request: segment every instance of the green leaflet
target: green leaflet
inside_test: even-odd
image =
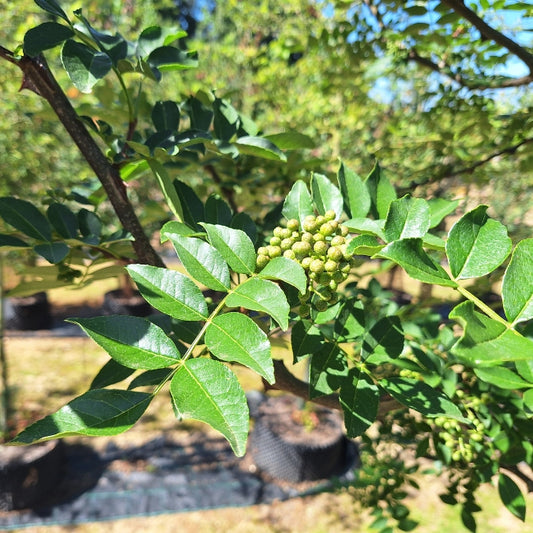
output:
[[[533,318],[533,277],[531,274],[533,271],[533,237],[519,242],[514,250],[509,264],[504,275],[502,287],[502,296],[505,313],[508,319],[513,325]]]
[[[201,225],[206,229],[210,243],[215,247],[234,272],[250,275],[255,271],[256,255],[254,245],[245,232],[237,229],[231,228],[225,226],[202,223]]]
[[[422,238],[428,232],[430,225],[430,212],[428,204],[425,200],[418,198],[412,198],[407,196],[391,202],[385,223],[384,230],[384,234],[387,242],[408,238]]]
[[[228,265],[218,250],[206,242],[196,238],[188,238],[172,233],[165,233],[165,237],[172,242],[180,260],[190,275],[196,280],[211,289],[218,291],[226,292],[230,287],[230,275]]]
[[[310,183],[313,203],[316,207],[319,214],[325,214],[328,210],[332,210],[335,212],[337,220],[342,215],[344,202],[342,195],[338,188],[325,176],[317,173],[313,173],[311,179]]]
[[[263,158],[266,159],[278,161],[286,161],[287,159],[286,155],[271,141],[263,137],[249,136],[245,136],[237,139],[235,143],[240,153]]]
[[[458,343],[452,348],[452,352],[458,357],[472,366],[487,366],[500,365],[507,362],[533,359],[533,341],[508,328],[502,323],[475,311],[473,302],[467,301],[455,307],[450,314],[450,318],[459,321],[464,329],[463,335]]]
[[[302,180],[298,180],[294,184],[284,202],[282,212],[283,216],[288,220],[293,219],[299,220],[301,226],[306,216],[314,214],[314,211],[312,199],[306,184]]]
[[[388,393],[405,406],[415,410],[428,417],[446,416],[452,418],[468,423],[457,406],[443,393],[435,389],[422,381],[398,377],[379,380],[379,385]]]
[[[309,372],[310,376],[309,381],[310,397],[313,398],[334,392],[339,388],[348,372],[348,365],[346,355],[339,347],[336,343],[326,342],[317,351],[312,354]]]
[[[0,216],[5,222],[26,235],[37,240],[50,241],[52,237],[50,224],[43,214],[30,202],[11,197],[2,197],[0,200]]]
[[[150,167],[159,184],[168,206],[179,222],[183,222],[184,218],[183,210],[177,189],[174,184],[166,169],[158,160],[151,158],[147,160]]]
[[[510,512],[521,520],[525,522],[526,512],[526,501],[518,485],[507,475],[500,473],[498,480],[498,491],[502,502]]]
[[[180,354],[172,341],[161,328],[145,319],[137,317],[116,315],[104,317],[69,319],[69,322],[77,324],[117,362],[129,368],[140,369],[148,369],[163,368],[175,364],[180,361]]]
[[[344,413],[344,420],[348,438],[354,438],[363,434],[373,423],[376,419],[378,412],[379,402],[380,396],[378,388],[366,374],[362,374],[356,369],[351,369],[345,383],[341,388],[339,398],[340,403]]]
[[[74,36],[74,32],[67,26],[53,22],[45,22],[27,31],[24,37],[24,52],[29,56],[34,57],[44,51],[55,47]]]
[[[487,206],[482,205],[465,214],[450,230],[446,244],[446,252],[452,274],[455,279],[465,279],[483,276],[490,273],[503,263],[511,251],[511,240],[508,236],[506,228],[500,223],[486,216]]]
[[[361,178],[354,172],[341,163],[337,174],[337,178],[342,194],[344,201],[344,207],[346,212],[350,218],[364,218],[368,213],[371,203],[370,194],[367,187]]]
[[[373,257],[377,257],[389,259],[400,265],[410,276],[423,282],[428,283],[452,287],[456,287],[457,283],[450,278],[444,269],[429,256],[424,250],[422,246],[422,240],[418,238],[411,238],[395,241],[389,244]]]
[[[15,444],[29,444],[62,437],[78,435],[83,436],[109,436],[116,435],[130,429],[146,410],[152,398],[151,394],[139,392],[109,389],[94,389],[87,392],[73,400],[53,414],[32,424],[23,431],[11,442]]]
[[[288,327],[288,316],[290,308],[284,293],[276,284],[268,280],[256,278],[249,278],[229,293],[226,299],[226,305],[229,307],[243,307],[250,310],[262,312],[269,314],[280,326],[285,331]]]
[[[105,53],[97,51],[84,44],[71,40],[67,40],[62,49],[61,59],[64,67],[73,83],[81,92],[90,93],[93,86],[109,72],[113,65],[110,57]]]
[[[475,374],[483,381],[490,383],[504,389],[508,389],[513,390],[533,387],[533,383],[529,383],[523,379],[514,372],[508,368],[500,366],[494,367],[486,367],[474,369]]]
[[[130,275],[136,283],[143,297],[156,309],[176,319],[188,321],[195,321],[207,318],[208,314],[207,304],[200,289],[186,276],[176,271],[145,265],[129,265],[127,269]]]
[[[249,420],[249,413],[245,395],[236,377],[231,370],[221,363],[210,359],[188,359],[171,380],[170,391],[176,415],[179,419],[195,419],[206,423],[224,435],[231,445],[234,452],[238,457],[245,454]]]
[[[230,312],[215,317],[209,324],[205,333],[205,344],[212,354],[218,358],[226,361],[239,363],[252,369],[270,383],[274,383],[274,372],[272,360],[270,343],[267,336],[252,319],[241,313]]]
[[[260,278],[266,279],[279,280],[293,286],[300,291],[301,294],[305,293],[307,286],[307,278],[304,270],[299,263],[290,259],[283,257],[278,257],[271,259],[267,265],[256,275]]]

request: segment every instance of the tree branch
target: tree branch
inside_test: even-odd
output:
[[[533,73],[519,78],[488,77],[486,83],[474,82],[453,71],[449,65],[440,65],[428,58],[419,55],[414,47],[407,52],[407,59],[430,69],[439,74],[444,75],[463,86],[473,90],[491,89],[517,87],[529,84],[533,82]]]
[[[97,176],[106,192],[116,214],[125,230],[129,232],[134,237],[133,246],[138,260],[143,263],[163,267],[164,263],[152,246],[141,225],[127,196],[126,189],[118,170],[105,156],[78,116],[68,99],[51,72],[42,56],[33,58],[26,56],[17,59],[12,52],[0,46],[0,56],[8,61],[17,65],[23,73],[23,79],[21,89],[29,89],[45,99],[51,106],[58,118],[77,146]]]
[[[445,166],[443,170],[439,173],[432,173],[432,167],[427,168],[423,171],[424,175],[432,176],[421,182],[413,181],[398,191],[400,195],[404,192],[412,192],[416,187],[431,184],[446,179],[455,177],[461,174],[466,174],[471,173],[480,167],[488,163],[492,160],[501,156],[514,154],[520,147],[533,142],[533,137],[528,137],[515,144],[502,149],[489,155],[484,158],[469,165],[455,169],[450,166]],[[443,167],[442,163],[438,163],[437,167]]]
[[[282,360],[273,359],[274,365],[275,381],[272,386],[264,381],[264,385],[266,390],[272,389],[287,392],[301,398],[306,401],[310,401],[321,406],[336,410],[342,410],[338,394],[332,394],[311,398],[309,391],[309,384],[295,377],[287,368]],[[377,418],[379,420],[383,418],[389,411],[403,408],[403,406],[389,396],[383,396],[380,401]]]
[[[447,5],[454,11],[462,16],[472,24],[480,33],[483,38],[490,40],[502,46],[512,53],[527,65],[532,76],[533,74],[533,54],[523,47],[488,24],[472,10],[466,6],[463,0],[443,0],[443,3]]]

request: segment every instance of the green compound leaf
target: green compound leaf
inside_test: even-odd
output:
[[[36,245],[33,248],[36,253],[46,259],[49,263],[54,264],[60,263],[65,257],[69,254],[70,250],[69,246],[62,242],[55,242],[51,243],[47,243]]]
[[[344,420],[348,438],[354,438],[361,435],[373,424],[377,417],[380,397],[379,389],[366,374],[362,374],[355,369],[351,369],[347,378],[345,386],[341,387],[339,398],[340,403],[344,413]]]
[[[298,180],[294,184],[286,198],[283,205],[282,214],[287,220],[294,219],[299,220],[301,226],[306,216],[314,214],[313,203],[307,185],[302,180]]]
[[[73,400],[55,413],[44,418],[29,426],[10,442],[14,444],[27,444],[71,436],[110,436],[119,434],[131,428],[143,414],[151,401],[152,395],[147,393],[110,389],[94,389],[87,392]]]
[[[207,318],[208,310],[206,302],[200,289],[186,276],[176,271],[145,265],[138,264],[126,267],[130,275],[136,283],[140,292],[147,302],[160,311],[176,319],[188,321],[195,321]]]
[[[474,373],[483,381],[497,386],[503,389],[509,389],[513,390],[517,389],[533,387],[533,383],[530,383],[524,380],[513,371],[505,367],[488,367],[484,368],[480,368],[474,369]]]
[[[502,323],[492,319],[481,313],[474,311],[474,303],[467,301],[455,307],[449,315],[451,319],[456,320],[464,327],[464,333],[460,340],[452,349],[452,353],[472,366],[489,366],[500,365],[505,362],[518,361],[525,361],[533,359],[533,341],[508,328]]]
[[[502,287],[502,296],[505,313],[508,319],[513,325],[526,320],[533,318],[533,277],[531,274],[533,271],[533,237],[519,242],[512,254],[511,260],[504,275]]]
[[[227,307],[243,307],[247,309],[269,314],[280,326],[285,331],[288,327],[288,316],[290,308],[284,293],[279,286],[269,280],[261,279],[255,277],[248,279],[237,287],[227,296],[226,301]]]
[[[499,267],[510,253],[512,244],[505,227],[500,223],[486,216],[487,206],[482,205],[465,214],[450,230],[446,244],[446,251],[452,275],[457,279],[465,279],[484,276]]]
[[[364,218],[368,213],[370,208],[371,202],[370,194],[367,187],[361,178],[354,172],[341,163],[338,171],[337,178],[342,194],[344,201],[344,207],[346,212],[350,218]]]
[[[466,422],[459,409],[445,394],[435,389],[429,385],[419,380],[408,379],[401,377],[392,377],[387,379],[383,379],[379,381],[379,385],[388,393],[401,403],[406,406],[419,412],[425,416],[430,417],[445,416]]]
[[[500,473],[498,481],[498,489],[501,501],[510,512],[521,520],[525,522],[526,512],[526,504],[525,499],[518,485],[508,476],[502,473]]]
[[[284,257],[276,257],[269,261],[265,267],[257,274],[259,278],[275,280],[279,280],[294,286],[300,293],[304,294],[307,287],[307,279],[304,268],[295,261]]]
[[[385,223],[384,232],[387,242],[408,238],[422,238],[428,232],[430,225],[430,211],[428,203],[424,200],[419,198],[411,198],[407,196],[391,202]]]
[[[236,377],[230,369],[222,363],[209,359],[188,359],[175,375],[170,384],[170,391],[176,415],[179,419],[192,419],[201,421],[206,423],[219,432],[228,440],[235,454],[240,457],[245,454],[249,422],[249,411],[245,395]]]
[[[74,32],[67,26],[53,22],[46,22],[28,30],[24,37],[24,52],[29,56],[34,57],[44,51],[55,47],[74,36]]]
[[[255,322],[247,316],[241,313],[231,312],[216,316],[208,326],[205,333],[205,344],[212,354],[221,360],[239,363],[250,368],[266,379],[269,383],[273,383],[275,379],[270,344],[267,336]]]
[[[0,216],[5,222],[26,235],[37,240],[50,241],[52,237],[50,224],[46,218],[34,205],[27,201],[11,197],[2,197],[0,200]]]
[[[266,135],[264,138],[274,143],[279,148],[283,150],[297,150],[306,148],[311,149],[316,146],[312,138],[304,134],[294,131],[286,131],[275,134]]]
[[[260,157],[264,159],[279,161],[287,161],[286,155],[271,141],[261,137],[251,136],[245,136],[237,139],[235,143],[240,153],[253,156]]]
[[[247,234],[243,231],[225,226],[202,223],[201,225],[206,229],[209,240],[213,247],[215,247],[234,272],[250,275],[255,271],[256,255],[254,246]]]
[[[218,291],[227,292],[230,287],[230,274],[228,266],[226,262],[218,250],[206,242],[196,238],[189,238],[170,233],[165,233],[165,235],[173,244],[179,258],[183,265],[191,276],[196,280],[212,290]]]
[[[96,51],[89,47],[81,43],[71,40],[67,40],[62,49],[61,59],[64,67],[69,77],[75,86],[82,92],[87,93],[91,92],[93,86],[109,72],[113,66],[111,58],[105,53]]]
[[[313,173],[310,184],[311,186],[312,198],[313,202],[317,209],[319,214],[325,214],[328,210],[332,210],[335,212],[337,220],[342,215],[343,211],[344,200],[340,191],[326,176],[317,173]]]
[[[425,252],[422,246],[422,240],[418,238],[412,238],[395,241],[389,244],[373,257],[389,259],[398,264],[413,278],[426,283],[452,287],[456,287],[457,283],[450,278],[446,271]]]
[[[136,369],[149,369],[164,368],[175,364],[180,361],[181,357],[175,345],[162,329],[149,321],[140,317],[115,315],[105,317],[68,319],[68,321],[78,325],[117,362],[126,367]]]

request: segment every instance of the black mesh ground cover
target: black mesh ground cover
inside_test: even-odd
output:
[[[86,445],[66,445],[65,450],[64,476],[61,484],[50,498],[32,509],[0,513],[0,530],[11,530],[41,525],[70,525],[130,517],[141,516],[234,506],[247,506],[297,496],[302,492],[294,487],[283,487],[246,470],[243,466],[243,461],[235,458],[229,446],[221,439],[209,439],[184,446],[162,437],[135,448],[121,449],[111,444],[104,451],[98,452]]]

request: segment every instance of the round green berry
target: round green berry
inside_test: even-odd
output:
[[[325,217],[322,215],[318,215],[316,218],[316,223],[318,227],[321,227],[326,221]]]
[[[302,233],[301,237],[300,237],[303,242],[314,243],[313,234],[309,232],[305,232],[303,233]]]
[[[268,255],[268,251],[267,247],[259,247],[257,251],[258,255]]]
[[[325,236],[318,232],[314,234],[313,235],[313,239],[315,243],[318,242],[325,241]]]
[[[303,257],[308,256],[311,252],[312,248],[311,247],[311,243],[307,242],[298,241],[293,244],[291,248],[297,257]]]
[[[343,259],[343,255],[342,251],[339,247],[335,246],[331,246],[328,250],[327,253],[327,257],[332,260],[338,262],[342,260]]]
[[[345,239],[343,236],[339,235],[335,235],[331,240],[331,246],[337,246],[345,244]]]
[[[310,271],[316,274],[321,274],[324,270],[324,261],[323,261],[319,259],[314,259],[311,263],[309,267]]]
[[[270,245],[268,247],[267,245],[268,255],[271,257],[269,258],[273,258],[281,256],[282,252],[282,248],[280,246],[276,246]]]
[[[279,238],[280,237],[274,236],[270,239],[270,245],[277,246],[279,246],[281,242],[281,239]]]
[[[345,237],[349,234],[349,230],[347,226],[341,225],[339,227],[339,231],[341,236]]]
[[[283,251],[291,249],[295,241],[293,238],[286,238],[281,241],[280,246],[281,250]]]
[[[311,263],[313,260],[313,258],[309,256],[302,258],[300,265],[301,264],[302,267],[307,270],[310,268]]]
[[[330,273],[334,272],[338,270],[339,264],[338,262],[331,259],[328,259],[325,263],[324,267],[325,271]]]
[[[324,218],[327,220],[325,221],[332,221],[336,218],[336,214],[334,210],[329,210],[324,214]]]
[[[282,232],[283,234],[285,228],[283,228],[279,226],[278,226],[273,229],[273,234],[275,237],[279,237],[280,239],[285,238],[282,236]]]
[[[315,309],[319,312],[325,311],[328,307],[328,302],[324,300],[320,299],[313,303]]]
[[[306,232],[314,233],[317,229],[316,219],[313,215],[308,215],[304,220],[302,227],[302,229]]]
[[[292,231],[297,231],[299,228],[299,221],[296,219],[291,219],[287,221],[287,228]]]
[[[299,306],[298,311],[298,315],[303,318],[305,318],[309,316],[311,307],[307,304],[303,304]]]
[[[319,255],[324,255],[327,253],[328,249],[328,244],[324,241],[319,241],[314,243],[313,248],[314,252]]]
[[[261,254],[257,256],[256,263],[257,267],[260,269],[264,268],[268,263],[270,259],[267,255],[266,255]]]
[[[283,253],[283,257],[293,260],[297,259],[296,258],[296,255],[294,251],[291,249],[287,250],[284,250]]]
[[[326,236],[330,236],[334,234],[335,230],[335,229],[332,222],[325,222],[320,228],[319,232],[323,235]]]

